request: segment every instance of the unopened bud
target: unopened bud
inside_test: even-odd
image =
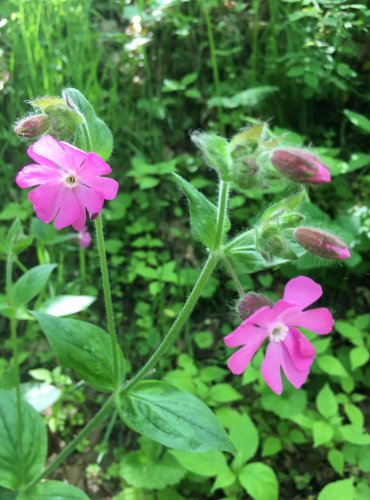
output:
[[[14,131],[18,136],[28,138],[37,138],[45,134],[49,130],[51,123],[49,116],[45,114],[39,114],[35,115],[32,115],[22,119],[17,122],[14,127]]]
[[[311,183],[315,184],[331,182],[330,173],[326,166],[314,155],[304,150],[296,148],[285,148],[283,149],[277,149],[272,152],[270,159],[273,166],[283,175],[294,182],[303,183]]]
[[[80,241],[80,247],[82,248],[86,248],[90,246],[92,240],[91,235],[87,230],[86,227],[84,229],[78,232],[78,237]]]
[[[272,302],[261,294],[250,292],[241,299],[237,306],[238,311],[240,316],[242,320],[246,319],[259,309],[266,306],[272,306]]]
[[[298,243],[308,251],[313,254],[323,258],[341,260],[350,258],[350,252],[348,246],[343,241],[333,234],[315,228],[307,227],[299,227],[294,232],[294,236]]]
[[[284,214],[280,217],[279,222],[280,227],[285,229],[287,228],[291,228],[296,226],[304,220],[304,215],[300,213],[296,212],[289,212],[285,214]]]

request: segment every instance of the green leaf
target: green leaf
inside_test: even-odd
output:
[[[175,458],[170,453],[165,452],[163,456],[159,453],[157,457],[153,457],[141,450],[128,453],[124,456],[120,464],[120,475],[127,483],[137,488],[154,489],[162,489],[168,486],[177,484],[185,477],[186,472],[179,464]]]
[[[328,455],[328,460],[330,464],[338,474],[342,475],[343,474],[344,466],[344,457],[342,452],[334,448],[334,449],[329,450]]]
[[[333,429],[328,423],[319,421],[320,422],[315,422],[313,426],[313,431],[314,447],[317,447],[330,441],[333,437]]]
[[[253,457],[257,451],[259,443],[259,437],[258,430],[249,416],[245,413],[241,414],[231,408],[225,407],[217,410],[217,415],[224,426],[229,428],[230,438],[238,452],[237,460],[240,459],[243,463]]]
[[[231,172],[233,161],[232,161],[230,145],[228,141],[224,138],[215,134],[196,132],[192,134],[191,139],[202,152],[205,160],[208,165],[219,173],[221,179],[228,182],[232,180],[232,176]]]
[[[363,433],[362,429],[354,425],[346,425],[339,428],[342,435],[343,439],[349,443],[364,446],[370,445],[370,434],[366,433]]]
[[[54,316],[59,317],[77,313],[85,309],[91,305],[96,299],[92,296],[78,295],[61,295],[52,298],[42,303],[40,308],[40,312]]]
[[[212,249],[215,243],[217,218],[217,207],[211,203],[208,199],[188,182],[177,174],[173,174],[177,182],[185,194],[189,201],[191,229],[194,239],[200,241],[209,248]],[[224,230],[228,231],[231,226],[228,217],[225,221]]]
[[[164,382],[156,381],[144,381],[136,385],[134,389],[122,398],[125,415],[125,422],[138,432],[171,448],[179,450],[195,452],[221,450],[234,452],[234,448],[212,411],[201,401],[194,396],[184,392]]]
[[[52,272],[55,268],[57,264],[44,264],[35,267],[28,271],[15,282],[12,289],[13,302],[16,308],[25,305],[39,294],[43,289],[49,279]]]
[[[211,452],[191,453],[187,452],[170,450],[170,454],[174,456],[179,463],[183,467],[188,471],[204,477],[210,477],[215,476],[227,470],[228,470],[227,462],[225,456],[220,452],[215,451]]]
[[[363,115],[346,109],[344,112],[345,116],[356,126],[360,128],[364,131],[368,133],[370,133],[370,120],[366,117]]]
[[[366,347],[355,347],[350,351],[349,356],[352,370],[355,370],[360,367],[366,364],[369,359],[370,356],[369,351]]]
[[[330,375],[341,377],[346,377],[349,375],[345,369],[342,364],[338,359],[331,355],[323,355],[318,358],[318,364],[322,370]]]
[[[75,370],[78,375],[89,384],[96,389],[103,391],[109,392],[115,389],[114,378],[113,363],[110,337],[104,330],[90,323],[69,319],[63,319],[37,312],[33,313],[45,334],[60,363],[63,367]],[[124,360],[122,352],[118,344],[120,383],[124,381]]]
[[[363,428],[364,424],[364,415],[360,409],[359,408],[352,404],[345,404],[344,407],[345,412],[348,417],[348,418],[353,425],[361,429]]]
[[[71,88],[66,88],[63,93],[64,97],[67,97],[67,102],[71,101],[81,115],[84,121],[84,125],[78,125],[76,135],[75,142],[76,146],[85,151],[92,151],[96,153],[105,160],[108,160],[112,152],[113,146],[113,137],[108,127],[101,119],[97,117],[93,108],[87,99],[77,89]],[[85,127],[87,128],[90,139],[91,149],[90,149],[85,137]]]
[[[282,444],[280,438],[273,436],[269,436],[264,440],[262,448],[262,455],[263,457],[275,455],[277,453],[282,449]]]
[[[271,467],[258,462],[245,465],[239,475],[239,480],[242,486],[253,499],[258,500],[277,500],[279,488],[277,479],[275,474]]]
[[[242,395],[237,391],[229,384],[225,383],[219,383],[221,384],[216,384],[211,387],[209,393],[211,399],[216,403],[230,403],[242,399]]]
[[[89,498],[83,491],[72,485],[60,481],[51,480],[41,483],[31,490],[25,493],[21,493],[17,496],[17,500],[89,500]]]
[[[318,500],[354,500],[354,494],[355,492],[353,484],[353,478],[341,480],[330,483],[325,486],[321,491],[318,496]]]
[[[21,401],[21,408],[23,427],[23,431],[22,436],[19,435],[18,422],[17,402],[15,393],[6,391],[0,389],[0,486],[14,490],[30,481],[39,474],[46,458],[47,448],[47,435],[45,426],[42,418],[27,402]]]
[[[307,195],[306,191],[302,189],[296,193],[275,203],[266,209],[263,213],[260,219],[260,224],[271,223],[278,222],[281,216],[289,212],[294,212],[299,206],[303,201],[307,199]]]
[[[336,398],[329,385],[325,384],[318,394],[316,400],[316,404],[319,411],[325,418],[329,418],[337,414],[338,410],[338,404]]]

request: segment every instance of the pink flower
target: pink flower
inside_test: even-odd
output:
[[[269,342],[264,360],[261,367],[262,376],[271,389],[279,395],[282,391],[282,382],[280,368],[282,368],[289,382],[296,388],[301,387],[306,380],[315,355],[315,348],[296,327],[307,328],[319,334],[327,334],[332,330],[333,318],[328,309],[322,308],[304,310],[322,296],[322,287],[308,277],[300,276],[289,281],[286,285],[283,299],[278,301],[273,307],[265,306],[260,308],[249,317],[235,330],[224,338],[224,342],[229,347],[243,346],[230,357],[228,364],[229,369],[235,374],[241,374],[246,368],[258,349],[267,338]]]
[[[111,173],[111,168],[96,154],[92,152],[87,153],[65,142],[59,142],[50,135],[46,135],[29,147],[27,153],[37,163],[25,166],[17,175],[16,182],[20,188],[37,187],[29,192],[28,196],[39,219],[46,223],[53,221],[56,228],[61,229],[70,225],[78,231],[84,228],[86,220],[86,208],[91,218],[101,212],[105,200],[115,199],[119,185],[116,180],[101,176]]]
[[[331,179],[330,173],[327,167],[313,154],[307,151],[297,148],[274,149],[270,158],[272,164],[280,173],[292,181],[300,183],[311,183],[315,184],[322,183],[328,183]]]
[[[86,248],[90,246],[92,240],[91,235],[87,230],[85,226],[81,231],[78,232],[78,236],[80,243],[80,247],[82,248]]]

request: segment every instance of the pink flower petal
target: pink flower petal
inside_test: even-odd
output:
[[[32,203],[37,216],[39,219],[46,223],[50,223],[55,217],[60,207],[62,196],[61,187],[59,183],[58,184],[46,183],[48,184],[41,185],[29,192],[28,197]]]
[[[95,214],[99,214],[102,209],[104,201],[102,194],[91,189],[85,186],[81,185],[76,190],[76,194],[80,202],[80,205],[87,208],[90,218]]]
[[[307,307],[313,303],[320,298],[322,294],[322,290],[321,286],[311,279],[304,276],[300,276],[290,280],[286,285],[284,293],[283,300],[291,303],[291,304],[300,306],[303,309]]]
[[[83,183],[90,187],[94,190],[101,193],[105,200],[112,200],[116,197],[119,186],[118,182],[111,178],[104,177],[88,176],[84,175],[82,178]]]
[[[79,170],[81,166],[87,160],[88,154],[72,145],[62,141],[59,143],[65,154],[66,159],[65,164],[66,169],[70,168],[74,169]]]
[[[309,372],[308,368],[306,371],[302,371],[297,368],[292,359],[289,351],[283,342],[281,348],[281,353],[282,367],[285,374],[289,382],[296,388],[301,387],[308,377]]]
[[[243,373],[247,366],[250,362],[253,357],[260,346],[262,342],[256,342],[252,344],[242,347],[231,356],[228,361],[228,366],[232,373],[236,375]]]
[[[60,171],[56,166],[51,166],[31,164],[26,166],[21,170],[19,172],[16,177],[16,181],[17,185],[21,188],[26,188],[39,185],[48,182],[54,182],[58,181],[61,177]]]
[[[231,333],[224,338],[225,344],[229,347],[234,347],[247,344],[258,342],[261,344],[268,335],[264,327],[259,327],[255,325],[251,324],[246,320],[237,328]]]
[[[304,372],[308,371],[314,359],[315,355],[315,348],[303,334],[294,328],[290,328],[288,333],[286,337],[283,342],[285,347],[289,352],[291,358],[293,362],[297,369]]]
[[[81,167],[80,172],[81,175],[95,176],[106,175],[111,173],[112,171],[108,164],[99,156],[95,153],[91,152],[87,154],[86,160]]]
[[[317,308],[314,309],[298,312],[290,317],[288,322],[286,323],[290,326],[300,327],[308,329],[318,334],[322,334],[324,335],[330,333],[333,327],[334,320],[330,312],[327,308]]]
[[[56,164],[66,170],[65,166],[67,159],[66,155],[64,151],[58,142],[51,135],[46,135],[37,141],[32,145],[28,148],[27,153],[33,160],[42,165],[55,166]]]
[[[57,229],[61,229],[70,225],[72,225],[82,218],[82,211],[84,214],[85,209],[81,207],[77,196],[74,190],[69,188],[62,188],[63,195],[60,208],[60,209],[55,220],[54,224]],[[81,229],[85,226],[83,225]]]
[[[281,347],[278,342],[270,342],[267,348],[265,357],[262,364],[261,368],[261,372],[264,379],[271,389],[277,394],[281,394],[282,390],[282,383],[280,370],[281,362],[281,355],[280,351]]]
[[[82,231],[86,224],[86,211],[84,207],[81,207],[81,210],[79,215],[72,225],[73,228],[77,231]]]

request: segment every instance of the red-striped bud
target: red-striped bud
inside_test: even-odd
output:
[[[314,155],[304,150],[296,148],[286,148],[282,149],[277,149],[272,152],[270,159],[273,166],[283,175],[294,182],[303,183],[311,183],[315,184],[322,183],[327,183],[331,181],[330,173],[326,166]]]
[[[49,129],[51,125],[51,121],[48,115],[44,114],[35,114],[22,119],[17,122],[14,127],[14,131],[17,135],[21,137],[32,138],[36,138],[40,137],[46,133]]]
[[[315,228],[307,227],[299,227],[294,232],[294,236],[297,242],[308,251],[313,254],[323,258],[339,260],[351,258],[348,246],[343,241],[333,234]]]

